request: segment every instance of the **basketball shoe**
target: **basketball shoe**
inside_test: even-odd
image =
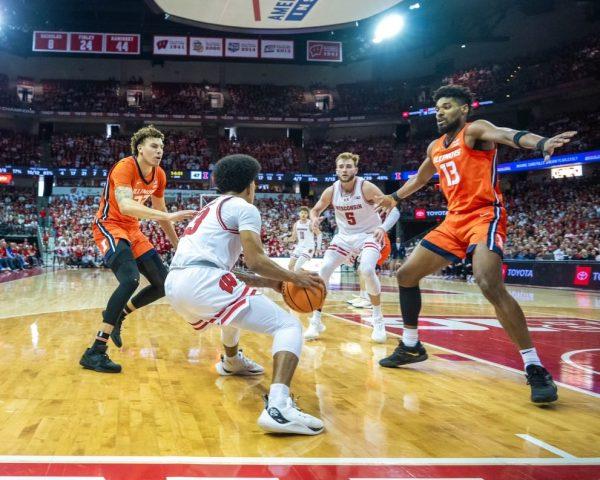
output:
[[[370,300],[362,298],[358,301],[353,303],[352,306],[356,308],[372,308],[372,304],[371,304]]]
[[[383,317],[373,317],[372,320],[373,328],[371,338],[374,342],[379,343],[385,343],[387,339],[387,335],[385,327],[385,322]]]
[[[260,375],[264,373],[264,368],[260,365],[242,354],[244,352],[240,349],[236,357],[231,358],[221,355],[221,361],[216,364],[215,367],[218,373],[223,376],[232,376],[230,375],[247,376]]]
[[[318,319],[313,316],[309,321],[309,327],[304,331],[303,335],[305,340],[314,340],[318,338],[322,332],[324,332],[326,329],[325,325]]]
[[[526,375],[527,383],[531,388],[531,400],[533,403],[542,404],[554,402],[558,399],[557,388],[550,373],[542,366],[532,364],[526,367]]]
[[[260,414],[257,424],[267,432],[309,435],[316,435],[324,431],[324,423],[319,419],[303,412],[299,409],[292,398],[288,396],[285,407],[280,407],[270,406],[268,400],[268,395],[264,395],[265,407]]]
[[[84,368],[104,373],[117,373],[121,372],[121,366],[113,362],[106,353],[107,349],[107,345],[104,345],[93,348],[87,348],[79,362]]]
[[[419,340],[414,347],[407,347],[401,340],[398,346],[391,355],[380,360],[379,363],[382,367],[393,368],[407,364],[420,362],[426,360],[428,357],[427,352]]]

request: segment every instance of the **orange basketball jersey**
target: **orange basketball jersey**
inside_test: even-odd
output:
[[[164,171],[161,167],[153,168],[152,173],[146,178],[143,177],[141,170],[135,158],[131,156],[120,160],[109,172],[96,217],[98,221],[116,223],[126,228],[132,227],[137,228],[139,225],[139,220],[134,217],[121,214],[115,196],[115,188],[122,186],[133,188],[133,199],[140,203],[144,204],[151,195],[158,197],[162,197],[166,186],[166,175]]]
[[[469,124],[467,123],[448,147],[444,147],[445,135],[436,140],[431,150],[431,158],[439,176],[442,191],[448,202],[448,211],[454,213],[461,213],[470,212],[479,208],[495,205],[502,205],[503,201],[496,170],[496,148],[486,151],[472,149],[465,142],[465,131]]]

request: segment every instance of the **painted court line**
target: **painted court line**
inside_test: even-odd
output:
[[[194,465],[343,465],[405,466],[436,465],[532,465],[541,466],[564,465],[600,465],[600,457],[572,458],[530,458],[496,457],[462,458],[355,458],[277,457],[194,457],[172,456],[65,456],[5,455],[0,457],[0,464],[4,463],[81,464],[127,464]],[[101,480],[102,476],[95,479]],[[64,476],[59,479],[64,480]]]
[[[597,348],[593,349],[586,349],[567,352],[561,356],[561,360],[568,364],[574,368],[584,371],[588,373],[596,374],[600,375],[600,372],[586,366],[581,365],[571,360],[571,356],[581,353],[596,352],[600,352],[600,349]]]
[[[520,376],[524,376],[524,372],[520,370],[487,360],[477,357],[444,347],[438,346],[429,342],[422,342],[426,345],[429,345],[438,349],[464,357],[469,359],[475,361],[506,370],[507,371],[519,374]],[[574,386],[563,383],[555,380],[555,384],[567,389],[588,395],[596,398],[600,398],[600,394],[595,392],[590,391]],[[347,319],[334,314],[322,312],[323,314],[348,323],[361,326],[365,328],[371,328],[370,326]],[[400,337],[400,335],[392,332],[387,331],[388,334],[395,337]]]
[[[516,434],[516,436],[523,439],[544,449],[556,455],[566,459],[574,459],[579,458],[569,453],[528,434]]]
[[[278,477],[204,477],[193,476],[195,477],[166,477],[166,480],[279,480]]]

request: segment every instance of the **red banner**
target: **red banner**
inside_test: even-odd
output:
[[[90,53],[101,54],[128,55],[140,55],[140,34],[122,34],[100,33],[78,32],[57,32],[35,31],[33,34],[33,51],[40,52]]]
[[[67,52],[68,48],[68,33],[62,32],[40,32],[36,31],[33,35],[33,51]]]
[[[68,51],[78,53],[103,53],[103,34],[93,33],[70,33],[70,47]]]

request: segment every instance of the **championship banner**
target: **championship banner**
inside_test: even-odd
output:
[[[343,62],[342,47],[342,42],[322,41],[307,40],[307,61],[318,62]]]
[[[258,58],[259,54],[258,41],[257,39],[245,39],[225,38],[225,56],[235,58]]]
[[[294,58],[294,42],[285,40],[261,40],[261,58],[293,60]]]
[[[223,57],[223,38],[209,37],[189,37],[189,56],[208,57]]]
[[[188,54],[188,39],[184,36],[161,36],[155,35],[153,39],[153,53],[156,55],[162,55],[185,56]]]

